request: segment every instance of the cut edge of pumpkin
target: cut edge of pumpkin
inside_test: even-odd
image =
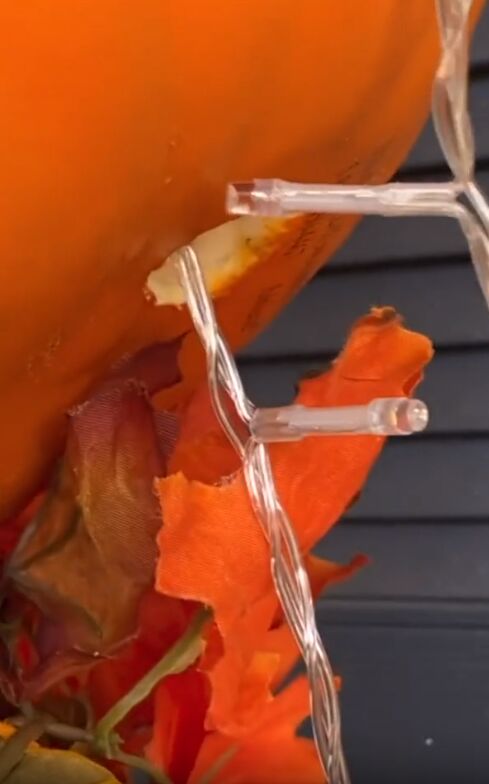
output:
[[[270,248],[280,241],[282,237],[290,231],[295,224],[295,218],[265,218],[253,216],[244,216],[226,222],[195,237],[190,244],[199,259],[207,288],[213,297],[226,290],[253,266],[261,262],[266,256]],[[179,254],[179,249],[164,259],[163,263],[149,274],[146,283],[146,293],[157,306],[173,305],[178,307],[186,304],[185,294],[179,282],[177,269],[175,263]]]

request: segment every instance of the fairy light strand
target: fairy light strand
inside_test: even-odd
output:
[[[307,668],[311,694],[311,714],[317,749],[329,784],[346,784],[350,781],[342,745],[340,712],[333,671],[316,625],[312,595],[293,526],[281,503],[275,483],[267,446],[251,437],[250,425],[255,409],[246,396],[233,356],[220,332],[197,256],[189,245],[176,254],[176,263],[191,315],[206,354],[209,390],[216,414],[223,429],[241,458],[251,502],[270,546],[271,568],[275,586],[287,620],[295,636]],[[468,77],[468,20],[473,0],[435,0],[442,50],[433,86],[432,113],[436,134],[454,177],[452,182],[433,184],[414,183],[390,184],[383,186],[347,186],[323,186],[330,205],[322,211],[345,211],[369,214],[400,215],[425,214],[451,216],[458,220],[466,237],[476,273],[486,300],[489,305],[489,204],[474,178],[475,158],[473,135],[467,105]],[[265,215],[277,192],[258,192],[254,203],[245,192],[244,204],[248,212]],[[246,435],[238,431],[228,412],[225,395],[230,397],[245,428]],[[465,194],[469,207],[458,200],[460,194]]]
[[[323,766],[329,781],[340,784],[348,784],[349,779],[341,747],[340,716],[333,671],[316,626],[313,600],[308,579],[292,525],[280,502],[274,480],[267,447],[250,437],[250,424],[255,408],[246,395],[232,354],[220,332],[198,259],[192,248],[187,246],[179,252],[176,262],[192,319],[206,353],[208,384],[214,408],[220,423],[243,462],[246,482],[254,509],[270,545],[272,574],[286,619],[293,631],[307,667],[311,689],[311,711],[315,736]],[[230,397],[248,432],[246,439],[236,428],[228,413],[224,392]]]

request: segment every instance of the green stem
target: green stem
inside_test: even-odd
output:
[[[40,717],[38,714],[35,718],[44,721],[44,733],[58,739],[72,743],[79,743],[90,744],[93,739],[91,733],[81,728],[50,720],[50,717]],[[13,718],[8,720],[11,725],[18,728],[23,728],[33,721],[27,722],[23,716]]]
[[[114,729],[127,715],[133,708],[147,697],[161,680],[170,675],[179,673],[185,670],[194,663],[202,651],[202,643],[201,634],[204,626],[211,616],[209,610],[204,608],[198,612],[185,633],[177,642],[132,689],[113,705],[111,709],[100,719],[95,728],[94,735],[98,747],[105,753],[112,747],[111,738]]]
[[[110,756],[115,760],[130,767],[140,770],[148,775],[157,784],[172,784],[172,783],[168,776],[160,769],[155,766],[146,759],[120,751],[116,751]]]
[[[43,734],[69,742],[82,743],[86,746],[92,746],[94,742],[93,736],[88,731],[39,717],[27,723],[22,717],[11,722],[18,729],[14,736],[8,739],[4,747],[0,749],[0,784],[21,759],[28,745],[32,740],[36,740]],[[166,774],[144,758],[128,754],[115,747],[111,750],[110,758],[128,766],[145,772],[157,784],[173,784]],[[71,750],[77,750],[73,745]]]
[[[210,610],[203,608],[195,616],[185,633],[151,670],[103,716],[96,726],[93,735],[85,730],[53,721],[46,717],[35,717],[30,721],[21,725],[19,730],[0,749],[0,782],[4,781],[11,771],[20,761],[28,745],[44,733],[73,742],[81,742],[89,744],[95,751],[129,766],[144,771],[158,784],[172,784],[167,775],[147,760],[121,751],[119,747],[119,740],[114,729],[134,707],[147,697],[161,680],[168,676],[182,672],[192,665],[201,653],[203,645],[201,635],[204,626],[211,616]],[[223,763],[227,761],[227,753],[224,758]],[[15,723],[20,725],[21,718]]]

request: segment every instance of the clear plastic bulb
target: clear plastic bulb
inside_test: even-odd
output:
[[[254,439],[261,442],[294,441],[310,436],[347,435],[404,436],[420,432],[426,428],[429,418],[427,405],[419,400],[402,397],[394,398],[377,398],[365,405],[323,408],[306,407],[298,405],[276,408],[256,409],[250,423],[250,429]]]

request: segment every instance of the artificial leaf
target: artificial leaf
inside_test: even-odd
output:
[[[168,464],[168,474],[181,472],[188,478],[211,484],[237,471],[240,465],[239,457],[216,418],[212,404],[207,383],[205,383],[195,392],[182,415],[178,438]],[[224,404],[228,415],[238,432],[243,426],[229,398],[224,394]]]
[[[249,784],[254,781],[264,784],[324,784],[324,775],[312,740],[296,737],[296,729],[309,713],[309,688],[306,678],[297,679],[267,704],[261,714],[260,720],[250,733],[237,739],[226,736],[218,732],[212,732],[205,739],[188,784],[197,784],[205,779],[210,770],[216,771],[211,780],[215,784]]]
[[[28,751],[21,762],[4,781],[4,784],[53,784],[53,782],[59,782],[63,784],[117,784],[118,780],[113,777],[108,770],[80,755],[73,752],[48,749],[41,749],[34,751]]]
[[[28,745],[21,760],[3,781],[3,784],[52,784],[56,783],[63,784],[118,784],[117,780],[105,768],[82,755],[71,751],[44,748],[34,742]],[[13,736],[15,732],[14,728],[5,723],[0,723],[0,759],[7,740]]]
[[[8,615],[13,596],[24,593],[23,628],[19,637],[32,653],[29,667],[11,657],[12,665],[2,672],[2,686],[24,699],[35,699],[52,684],[83,668],[94,665],[94,653],[107,654],[137,632],[137,610],[142,595],[152,584],[157,553],[155,535],[161,523],[160,508],[154,493],[153,478],[163,474],[176,437],[176,416],[153,411],[148,394],[179,377],[176,360],[178,345],[154,346],[118,363],[105,383],[93,397],[70,414],[66,452],[49,490],[7,564],[6,575],[11,579],[2,610],[3,617]],[[39,608],[32,623],[32,606]]]
[[[274,444],[270,446],[274,473],[279,493],[296,529],[303,550],[308,552],[340,517],[358,495],[385,442],[385,438],[366,435],[362,436],[332,436],[324,438],[313,437],[284,445]],[[345,347],[329,371],[320,376],[302,382],[295,403],[306,406],[364,405],[376,397],[409,396],[422,378],[423,369],[432,358],[433,348],[428,338],[405,329],[400,318],[392,308],[376,308],[354,326]]]
[[[243,476],[241,472],[230,482],[217,486],[188,481],[181,472],[157,483],[166,525],[160,530],[159,541],[161,553],[157,574],[157,589],[166,594],[186,599],[198,600],[216,610],[215,618],[221,630],[227,634],[248,607],[270,590],[272,585],[268,561],[268,547],[251,509]]]
[[[219,645],[209,637],[210,649],[200,662],[211,683],[211,699],[205,725],[211,731],[202,748],[220,747],[214,762],[229,751],[231,743],[245,744],[248,762],[254,756],[246,744],[259,727],[270,706],[282,703],[272,694],[297,660],[298,650],[294,638],[282,618],[271,583],[268,546],[251,507],[242,470],[238,470],[218,484],[215,479],[232,465],[219,427],[201,400],[194,411],[190,408],[170,465],[183,471],[157,481],[165,523],[159,535],[160,559],[157,571],[157,589],[172,596],[201,601],[213,608]],[[281,498],[294,524],[304,554],[333,523],[358,493],[385,440],[370,436],[364,437],[310,439],[292,444],[273,445],[270,452]],[[428,339],[405,330],[391,309],[377,310],[356,325],[341,355],[329,371],[302,384],[297,400],[298,404],[322,406],[365,403],[374,397],[409,394],[433,352]],[[312,782],[319,773],[313,748],[306,740],[294,740],[287,770],[272,766],[263,781],[295,781],[301,767],[310,768]],[[345,568],[305,555],[313,591],[316,595],[327,583],[346,577],[366,561],[360,556]],[[236,782],[254,780],[245,765],[243,778],[237,773]],[[208,483],[188,478],[200,474],[208,477]],[[262,743],[255,740],[253,748],[268,753]],[[239,751],[232,764],[241,764]],[[208,413],[199,421],[197,411]],[[213,451],[218,444],[217,460]]]
[[[159,534],[160,559],[157,570],[157,589],[166,594],[202,602],[212,607],[217,624],[225,640],[231,635],[234,624],[251,605],[271,589],[269,550],[251,506],[242,470],[218,486],[190,480],[181,473],[169,476],[157,482],[165,523]],[[275,444],[271,449],[273,467],[281,499],[293,522],[301,548],[306,552],[338,519],[362,486],[386,439],[372,436],[339,437],[311,438],[291,444]],[[327,406],[367,403],[374,397],[409,395],[433,352],[429,339],[403,328],[400,320],[391,309],[377,309],[355,326],[341,355],[328,371],[315,379],[303,383],[297,402],[306,405]]]
[[[32,528],[22,540],[11,561],[9,571],[17,586],[57,620],[64,618],[76,647],[86,651],[105,651],[134,632],[137,605],[143,591],[152,581],[156,556],[155,536],[160,524],[160,514],[153,490],[153,477],[164,474],[164,463],[161,453],[152,409],[145,393],[138,385],[127,382],[118,386],[111,386],[82,407],[72,416],[66,454],[50,493]]]
[[[204,657],[200,667],[207,672],[211,688],[211,699],[206,720],[206,728],[213,730],[217,729],[228,735],[238,736],[249,731],[271,697],[271,683],[279,663],[275,655],[269,656],[261,644],[265,632],[270,626],[277,611],[278,601],[272,589],[266,595],[250,605],[234,624],[223,645],[222,638],[218,655]],[[216,626],[215,632],[219,634]]]
[[[206,734],[205,719],[209,703],[209,686],[206,676],[194,668],[192,668],[179,675],[165,678],[156,689],[154,704],[154,721],[152,731],[152,739],[147,750],[148,757],[156,766],[166,771],[173,784],[186,784]]]

